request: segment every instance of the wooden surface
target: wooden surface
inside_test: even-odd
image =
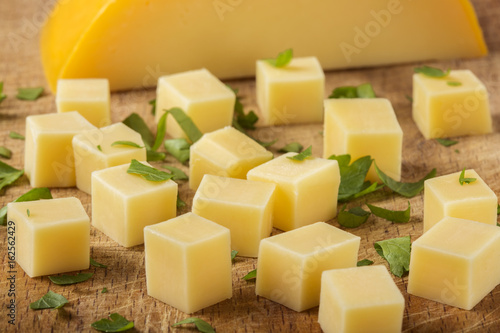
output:
[[[91,227],[91,258],[108,265],[107,269],[92,267],[84,272],[95,272],[93,279],[83,283],[65,287],[52,284],[47,277],[30,278],[17,266],[15,284],[16,320],[14,326],[8,324],[6,305],[12,299],[8,296],[6,228],[0,226],[0,331],[39,332],[62,332],[93,331],[89,324],[116,311],[135,323],[136,331],[146,332],[171,331],[170,325],[189,316],[148,296],[146,290],[143,245],[124,249],[95,229]],[[326,92],[338,86],[371,82],[379,96],[390,98],[404,133],[402,176],[404,181],[415,181],[436,166],[438,176],[458,171],[465,167],[475,169],[498,196],[500,192],[500,178],[498,170],[500,163],[500,20],[500,3],[496,0],[473,1],[491,53],[485,58],[426,63],[443,68],[468,68],[473,70],[486,85],[490,93],[494,133],[489,135],[459,138],[459,144],[448,149],[431,140],[424,140],[411,118],[411,106],[405,95],[411,95],[411,79],[413,64],[370,69],[340,71],[327,73]],[[24,142],[8,138],[9,131],[25,132],[25,116],[56,111],[54,97],[48,90],[39,60],[38,37],[41,22],[46,16],[42,0],[1,0],[0,5],[0,81],[4,81],[4,90],[8,97],[0,106],[0,146],[6,146],[14,152],[12,158],[6,162],[18,168],[23,168]],[[320,332],[317,321],[318,308],[298,313],[254,294],[255,283],[240,280],[246,273],[255,268],[256,259],[237,258],[233,268],[233,298],[193,314],[211,323],[220,332]],[[405,298],[406,303],[403,325],[404,332],[500,332],[500,285],[487,295],[472,311],[462,310],[406,294],[407,277],[393,278]],[[373,216],[363,226],[348,231],[361,237],[359,259],[368,258],[379,264],[387,265],[374,250],[373,243],[388,238],[410,235],[414,241],[422,234],[423,196],[419,195],[411,199],[412,215],[409,224],[395,225]],[[279,140],[271,149],[277,155],[277,149],[290,142],[297,141],[305,146],[312,145],[314,156],[321,156],[322,150],[321,124],[257,129],[252,135],[262,141]],[[156,96],[152,88],[137,91],[114,93],[111,100],[113,122],[118,122],[133,112],[139,113],[153,129],[154,120],[147,102]],[[49,289],[63,295],[70,301],[62,310],[29,310],[29,304],[44,295]],[[391,209],[405,209],[408,200],[385,191],[366,197],[371,203]],[[251,80],[228,82],[234,87],[239,87],[246,110],[255,109],[255,83]],[[24,177],[0,193],[0,207],[5,205],[31,188]],[[43,96],[35,102],[18,101],[15,97],[17,87],[45,86],[46,90]],[[58,188],[51,190],[55,198],[75,196],[81,200],[88,214],[91,215],[90,196],[73,188]],[[189,204],[179,214],[189,211],[193,195],[185,183],[180,183],[180,197]],[[170,156],[165,163],[179,166]],[[102,287],[108,288],[108,293],[101,294]],[[151,73],[145,73],[145,79],[151,79]],[[331,224],[339,226],[334,219]]]

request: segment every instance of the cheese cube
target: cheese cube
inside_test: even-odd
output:
[[[411,294],[446,304],[469,310],[478,303],[500,283],[500,266],[497,261],[500,256],[500,228],[474,221],[450,217],[446,217],[413,243],[412,247],[407,291]]]
[[[465,171],[464,177],[469,178],[476,178],[476,181],[466,184],[460,185],[459,180],[461,172],[451,174],[433,178],[426,180],[424,184],[424,210],[423,227],[425,233],[442,219],[447,216],[472,220],[492,225],[496,225],[497,221],[497,198],[495,194],[473,169]]]
[[[384,98],[372,98],[368,99],[325,99],[324,144],[323,158],[327,158],[332,155],[351,154],[351,162],[369,154],[374,160],[380,170],[393,179],[400,181],[401,177],[401,168],[403,133],[390,102]],[[380,182],[373,164],[367,175],[367,180]]]
[[[288,231],[305,225],[320,221],[328,221],[336,216],[338,191],[340,183],[340,173],[337,161],[318,158],[307,158],[303,161],[295,161],[288,158],[297,154],[288,153],[261,165],[249,171],[246,179],[257,181],[265,181],[277,184],[273,217],[273,226],[284,231]]]
[[[200,183],[204,174],[211,174],[221,176],[244,179],[249,170],[273,158],[273,154],[260,145],[255,141],[234,128],[229,126],[222,129],[203,135],[203,137],[190,147],[190,153],[189,185],[191,189],[196,190]]]
[[[74,154],[72,144],[72,140],[75,135],[83,131],[95,129],[85,118],[75,111],[71,112],[27,116],[26,121],[25,156],[24,169],[32,187],[71,187],[76,185],[74,159]]]
[[[146,149],[140,134],[136,132],[121,122],[105,127],[83,132],[75,136],[72,141],[75,158],[76,186],[81,190],[89,194],[91,191],[91,172],[98,170],[127,163],[133,159],[142,160],[146,160]],[[118,141],[129,141],[134,143],[142,148],[139,148],[128,145],[111,145]]]
[[[323,272],[321,283],[321,293],[318,317],[318,321],[324,333],[337,332],[360,332],[382,333],[401,332],[404,312],[404,298],[386,268],[381,265],[331,270]]]
[[[265,60],[258,60],[256,67],[256,80],[257,102],[261,112],[264,124],[271,125],[286,125],[294,123],[306,123],[321,122],[323,119],[323,107],[325,76],[318,60],[314,57],[306,57],[302,58],[293,58],[289,64],[283,67],[274,67]]]
[[[91,188],[92,202],[92,225],[101,231],[124,247],[130,247],[144,243],[143,227],[161,222],[176,216],[176,207],[178,187],[174,181],[170,180],[158,182],[148,181],[139,175],[126,173],[131,164],[126,164],[92,172],[92,184]]]
[[[469,70],[452,70],[448,76],[441,78],[435,78],[419,73],[413,74],[413,105],[412,116],[420,131],[426,139],[490,133],[492,132],[492,122],[490,113],[488,93],[483,83]]]
[[[56,104],[58,113],[72,111],[76,111],[96,127],[101,127],[111,125],[110,102],[110,91],[108,79],[59,79],[57,85]]]
[[[158,79],[157,91],[155,120],[158,123],[165,110],[175,107],[181,108],[192,120],[202,133],[207,133],[228,126],[232,124],[234,106],[236,97],[233,91],[226,86],[206,69],[202,69],[189,71],[171,75],[163,76]],[[171,115],[167,115],[167,121],[166,130],[169,135],[174,138],[187,138],[180,126]]]
[[[232,297],[231,253],[230,242],[230,233],[228,229],[211,221],[191,213],[187,213],[171,220],[144,228],[147,294],[186,313],[192,313]]]
[[[231,231],[231,243],[232,249],[237,250],[239,256],[257,257],[260,241],[270,235],[272,230],[272,212],[274,205],[274,198],[275,184],[223,177],[205,174],[193,199],[192,212],[226,227]]]
[[[360,237],[356,236],[323,222],[318,222],[311,225],[305,226],[295,230],[263,239],[260,244],[257,267],[256,294],[286,306],[296,311],[302,311],[319,305],[320,291],[321,275],[323,271],[331,269],[352,267],[356,266],[360,241]]]
[[[64,198],[25,202],[12,202],[7,205],[7,218],[9,227],[13,221],[15,228],[15,258],[17,262],[30,277],[56,274],[89,268],[90,248],[90,221],[80,201],[76,197]]]

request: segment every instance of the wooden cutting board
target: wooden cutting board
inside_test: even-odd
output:
[[[39,332],[61,332],[94,331],[89,325],[115,311],[135,322],[135,330],[143,332],[176,331],[169,326],[189,316],[148,296],[146,291],[143,246],[128,248],[120,247],[101,232],[91,227],[91,258],[108,265],[107,269],[92,267],[86,271],[95,273],[92,279],[84,283],[68,286],[56,286],[45,277],[29,278],[18,265],[13,274],[7,272],[7,229],[0,226],[0,315],[0,331]],[[424,140],[411,118],[411,106],[406,96],[412,93],[411,77],[414,64],[365,69],[336,71],[327,73],[326,92],[340,85],[356,85],[366,82],[371,82],[378,96],[389,98],[392,103],[404,133],[402,176],[404,181],[415,181],[435,167],[439,176],[458,171],[465,167],[475,169],[498,196],[500,192],[499,166],[500,162],[500,23],[500,3],[496,0],[474,0],[475,5],[491,54],[481,59],[457,60],[426,63],[443,68],[470,68],[485,83],[490,93],[494,133],[490,135],[458,138],[459,143],[451,148],[443,147],[433,140]],[[50,92],[44,78],[39,58],[38,39],[41,22],[46,16],[44,1],[38,0],[0,1],[0,81],[4,81],[4,91],[9,97],[0,104],[0,146],[6,146],[13,151],[12,159],[5,161],[16,168],[23,168],[24,142],[7,137],[10,131],[25,132],[25,117],[29,115],[56,112],[54,98]],[[242,277],[256,266],[256,259],[237,258],[233,268],[233,298],[193,314],[211,323],[219,332],[320,332],[317,308],[298,313],[273,302],[255,295],[255,283],[243,281]],[[407,278],[392,277],[404,295],[406,304],[403,325],[404,332],[500,332],[500,285],[488,295],[470,312],[406,294]],[[347,230],[361,237],[359,259],[369,258],[378,264],[388,265],[374,250],[373,243],[380,240],[408,235],[415,241],[422,233],[423,195],[411,198],[412,216],[408,224],[395,225],[373,216],[362,227]],[[262,141],[279,140],[270,148],[276,155],[279,148],[292,141],[297,141],[305,146],[312,145],[314,156],[321,156],[322,148],[321,124],[283,127],[260,128],[251,134]],[[147,102],[155,97],[154,88],[134,91],[113,93],[111,98],[112,118],[114,122],[120,121],[133,112],[140,114],[154,130],[154,120]],[[35,311],[29,309],[29,304],[44,295],[49,289],[63,295],[70,301],[63,309]],[[407,199],[384,191],[366,197],[369,202],[382,207],[401,210],[407,208]],[[230,86],[239,88],[245,110],[257,110],[255,100],[255,84],[253,80],[229,81]],[[5,205],[30,189],[28,180],[24,177],[0,193],[0,207]],[[15,98],[17,87],[45,86],[45,94],[35,102],[20,101]],[[90,196],[73,188],[56,188],[51,191],[55,198],[75,196],[81,200],[88,214],[91,215]],[[9,295],[10,283],[7,279],[12,274],[16,276],[12,288],[15,293],[15,325],[9,325],[6,307],[13,298]],[[177,213],[189,212],[193,194],[186,183],[180,182],[180,196],[188,205]],[[165,163],[187,169],[169,157]],[[362,205],[364,198],[350,205]],[[100,293],[105,286],[108,293]],[[339,226],[334,219],[331,224]]]

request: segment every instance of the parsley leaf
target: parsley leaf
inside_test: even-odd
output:
[[[153,146],[155,139],[153,134],[143,119],[136,113],[133,113],[126,118],[126,119],[122,121],[127,126],[140,134],[146,146],[149,147]]]
[[[279,53],[277,57],[274,59],[266,59],[267,62],[271,65],[278,68],[283,67],[284,67],[289,64],[293,57],[293,49],[287,49],[284,51]]]
[[[413,97],[409,96],[410,95],[405,95],[406,98],[412,103],[413,103]]]
[[[156,137],[154,143],[151,148],[155,152],[161,145],[166,133],[166,120],[169,112],[165,112],[161,117],[157,125],[157,130]]]
[[[254,139],[255,141],[265,148],[269,147],[276,143],[279,140],[277,139],[267,142],[262,141]]]
[[[375,249],[379,255],[387,261],[388,261],[390,267],[390,271],[396,276],[401,277],[404,273],[409,271],[410,256],[411,248],[411,240],[409,235],[404,237],[396,238],[380,241],[374,244]]]
[[[186,324],[195,324],[196,327],[199,332],[206,333],[215,333],[215,329],[208,323],[201,319],[195,317],[191,317],[186,319],[179,322],[173,324],[172,327],[173,327]]]
[[[18,88],[18,94],[16,95],[16,99],[33,101],[39,98],[43,92],[43,87],[37,87],[35,88]]]
[[[497,204],[497,215],[500,215],[500,204]]]
[[[68,303],[68,300],[63,296],[49,290],[48,293],[43,296],[38,300],[30,304],[30,309],[36,310],[45,309],[57,309],[61,308],[66,304]]]
[[[286,145],[282,148],[277,151],[281,152],[285,152],[283,153],[292,152],[299,153],[303,150],[303,146],[299,143],[295,142],[293,142]]]
[[[4,81],[0,82],[0,103],[7,97],[6,94],[3,93],[3,82]]]
[[[234,261],[236,256],[237,256],[238,252],[239,251],[233,250],[231,252],[231,261]]]
[[[166,156],[166,154],[162,152],[153,151],[153,150],[146,148],[147,160],[148,162],[153,161],[161,161],[165,160]]]
[[[102,152],[102,148],[101,145],[97,145],[97,149]]]
[[[357,262],[357,267],[368,266],[373,264],[374,262],[368,259],[364,259]]]
[[[108,266],[104,264],[99,263],[92,258],[90,258],[90,264],[93,266],[101,268],[107,268]]]
[[[234,108],[234,112],[233,127],[234,127],[242,132],[245,132],[245,129],[255,129],[255,124],[258,120],[258,117],[253,110],[249,111],[246,115],[244,112],[243,105],[238,95],[238,89],[228,86],[228,88],[232,90],[236,96]]]
[[[0,190],[16,181],[19,178],[24,174],[24,170],[19,170],[14,168],[7,164],[0,161]]]
[[[172,179],[175,180],[187,180],[188,178],[188,177],[181,169],[171,166],[165,165],[162,167],[170,171],[172,175]]]
[[[186,206],[187,205],[180,197],[179,193],[177,194],[177,198],[176,207],[178,208],[182,208]]]
[[[335,88],[332,93],[327,97],[332,99],[345,98],[375,98],[376,96],[372,86],[370,83],[365,83],[358,86],[344,86]]]
[[[151,114],[154,115],[156,114],[156,99],[153,99],[149,101],[148,104],[150,104],[152,106],[151,110]]]
[[[242,279],[247,281],[250,280],[256,279],[257,274],[257,270],[255,269],[251,271],[242,278]]]
[[[429,77],[438,78],[440,78],[445,77],[449,75],[450,71],[449,68],[446,72],[440,69],[428,66],[421,66],[423,67],[418,67],[414,68],[414,72],[417,73],[421,73]]]
[[[130,141],[123,140],[125,141],[120,140],[112,143],[111,146],[128,146],[136,148],[143,148],[145,147],[141,146],[134,142]]]
[[[355,228],[365,223],[370,215],[370,212],[364,210],[360,207],[356,207],[352,208],[347,211],[345,210],[346,206],[345,203],[341,210],[338,214],[337,219],[340,225],[344,227],[351,228]]]
[[[420,180],[414,183],[405,183],[396,181],[385,174],[379,169],[375,162],[375,169],[377,174],[384,184],[390,188],[393,191],[397,193],[406,197],[411,197],[415,196],[421,192],[424,187],[425,180],[435,177],[436,173],[436,168],[432,169],[425,177]]]
[[[478,179],[474,178],[465,178],[465,169],[464,167],[459,177],[459,181],[460,185],[463,185],[464,183],[469,184],[476,181]]]
[[[92,277],[94,273],[79,273],[76,275],[65,275],[65,274],[58,276],[49,276],[49,279],[54,283],[60,285],[69,285],[78,283],[86,281]]]
[[[390,210],[372,205],[367,203],[367,205],[371,212],[374,215],[395,223],[405,223],[409,222],[411,210],[410,203],[408,200],[408,207],[406,210],[402,211],[396,211]]]
[[[35,201],[41,199],[51,199],[53,198],[51,194],[50,189],[46,188],[34,188],[12,201],[15,202],[20,202]],[[6,225],[7,205],[0,209],[0,225]]]
[[[448,139],[438,138],[436,139],[435,139],[438,143],[446,147],[452,146],[458,143],[458,141]]]
[[[10,159],[12,155],[12,151],[9,149],[5,147],[1,146],[0,147],[0,156],[5,158]]]
[[[372,86],[370,83],[365,83],[356,87],[356,91],[358,99],[359,98],[375,98],[376,96]]]
[[[447,81],[447,85],[450,86],[461,86],[462,84],[461,82],[457,81]]]
[[[183,163],[190,159],[190,146],[191,146],[187,140],[183,138],[178,138],[176,139],[171,139],[165,140],[164,145],[168,153],[169,153],[176,158],[179,162]]]
[[[108,291],[109,290],[105,287],[104,286],[101,292],[102,293],[107,293]]]
[[[165,111],[166,113],[170,113],[174,118],[182,129],[190,141],[194,143],[202,137],[202,133],[194,123],[190,117],[180,108],[175,107]]]
[[[25,140],[25,137],[23,135],[13,131],[10,131],[9,133],[9,137],[13,139]]]
[[[91,327],[97,330],[105,332],[120,332],[128,330],[134,327],[134,321],[129,321],[122,316],[117,313],[113,313],[108,316],[111,320],[104,318],[91,324]]]
[[[287,156],[288,159],[296,161],[304,161],[304,160],[312,155],[312,145],[305,149],[305,150],[298,154],[293,156]]]
[[[141,176],[145,179],[149,181],[160,182],[170,180],[174,175],[154,168],[141,163],[135,159],[133,159],[128,169],[127,168],[127,173],[132,174],[136,174]]]

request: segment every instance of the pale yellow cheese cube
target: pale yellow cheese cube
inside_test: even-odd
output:
[[[424,210],[423,227],[425,233],[442,219],[447,216],[472,220],[492,225],[496,225],[497,221],[497,204],[498,200],[495,194],[473,169],[465,171],[464,178],[476,178],[476,181],[466,184],[460,185],[459,180],[461,172],[451,174],[433,178],[426,180],[424,184]]]
[[[321,282],[321,293],[318,317],[318,321],[324,333],[359,332],[382,333],[401,332],[404,312],[404,298],[386,268],[381,265],[330,270],[323,272]]]
[[[231,253],[229,229],[192,213],[188,213],[167,221],[144,228],[145,248],[145,257],[147,292],[151,296],[176,308],[186,313],[192,313],[232,297]]]
[[[260,244],[257,267],[256,294],[286,306],[296,311],[302,311],[319,305],[320,297],[321,275],[323,271],[332,269],[352,267],[356,266],[361,237],[356,236],[323,222],[319,222],[291,231],[263,239]]]
[[[284,231],[288,231],[305,225],[320,221],[328,221],[336,216],[338,191],[340,183],[340,173],[337,161],[313,157],[307,158],[303,161],[295,161],[288,158],[297,154],[288,153],[261,165],[249,171],[246,179],[257,181],[265,181],[277,184],[273,217],[273,226]]]
[[[446,217],[413,243],[412,248],[407,291],[411,294],[446,304],[470,310],[500,283],[500,266],[498,262],[500,255],[500,231],[499,227],[473,221],[451,217]]]
[[[351,154],[351,162],[369,154],[375,161],[380,170],[390,177],[398,181],[401,179],[401,169],[403,134],[390,101],[384,98],[374,98],[364,99],[359,98],[355,99],[325,99],[324,142],[323,158],[327,158],[332,155]],[[367,180],[380,182],[373,164],[367,175]]]
[[[32,187],[70,187],[76,185],[74,161],[74,154],[72,144],[72,140],[75,135],[83,131],[95,129],[85,118],[75,111],[71,112],[46,114],[40,115],[34,115],[26,117],[26,129],[24,169]]]
[[[76,185],[79,189],[89,194],[91,191],[91,173],[94,171],[127,163],[134,159],[141,161],[147,159],[146,149],[140,134],[136,132],[121,122],[103,128],[86,131],[74,136],[72,141],[75,159]],[[118,141],[129,141],[136,144],[142,148],[127,145],[111,145]]]
[[[200,183],[204,174],[211,174],[221,176],[244,179],[249,170],[273,158],[273,154],[260,145],[255,141],[239,131],[229,126],[222,129],[203,135],[203,137],[190,147],[190,153],[189,185],[191,189],[196,190]]]
[[[202,69],[189,71],[160,77],[158,80],[157,91],[155,120],[158,123],[165,110],[175,107],[181,108],[192,120],[202,133],[207,133],[231,125],[233,117],[233,113],[236,96],[232,90],[224,84],[206,69]],[[180,126],[171,115],[167,115],[167,134],[174,138],[187,138]]]
[[[131,164],[125,164],[92,172],[92,184],[91,188],[92,202],[92,225],[101,231],[124,247],[130,247],[144,243],[143,232],[143,227],[161,222],[176,216],[176,207],[178,188],[177,183],[171,180],[156,182],[147,180],[139,175],[126,173]],[[140,163],[148,165],[145,161]]]
[[[15,258],[17,262],[30,277],[56,274],[73,271],[89,269],[90,247],[90,220],[81,203],[77,198],[71,197],[36,201],[9,203],[7,213],[8,226],[14,225],[15,249]]]
[[[314,57],[305,57],[301,58],[293,58],[289,64],[283,67],[274,67],[265,60],[258,60],[256,66],[256,80],[257,102],[261,112],[263,123],[269,125],[285,125],[297,123],[308,123],[321,122],[323,119],[323,107],[325,76],[318,60]]]
[[[237,250],[239,256],[257,257],[260,241],[270,235],[272,230],[272,213],[274,205],[274,193],[276,185],[271,183],[245,180],[211,175],[205,174],[193,199],[192,212],[226,227],[231,231],[231,249]]]
[[[85,79],[59,79],[57,85],[56,104],[58,113],[73,111],[77,111],[92,124],[97,127],[107,126],[111,124],[110,103],[110,91],[108,79]]]
[[[442,78],[435,78],[419,73],[413,74],[413,105],[412,116],[420,131],[426,139],[468,135],[492,133],[492,122],[490,112],[488,93],[483,83],[469,70],[452,70],[449,75]]]

